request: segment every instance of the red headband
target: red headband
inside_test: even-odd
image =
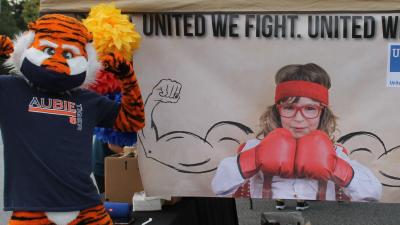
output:
[[[306,97],[314,99],[326,105],[329,103],[328,90],[325,86],[313,82],[300,80],[296,80],[292,81],[288,81],[277,84],[275,95],[275,103],[276,103],[283,98],[288,97]]]

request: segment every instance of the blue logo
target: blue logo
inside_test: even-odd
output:
[[[390,48],[390,72],[400,72],[400,45],[391,45]]]

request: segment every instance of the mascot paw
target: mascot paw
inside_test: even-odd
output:
[[[9,57],[14,50],[13,45],[13,41],[12,43],[11,39],[4,35],[0,35],[0,57],[9,58]]]
[[[114,52],[115,53],[110,53],[106,55],[104,55],[101,59],[102,62],[105,70],[114,74],[117,78],[121,80],[126,78],[129,77],[133,76],[134,73],[133,66],[132,62],[125,59],[121,54]]]

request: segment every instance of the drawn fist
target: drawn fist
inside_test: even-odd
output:
[[[11,39],[4,35],[0,35],[0,57],[6,58],[10,58],[9,57],[14,50],[12,41],[11,40]]]
[[[152,93],[153,97],[154,95],[155,101],[159,101],[165,103],[177,103],[180,98],[180,93],[182,86],[179,82],[169,79],[163,79],[158,82],[158,84],[153,88]]]
[[[117,79],[122,80],[126,78],[130,77],[134,75],[133,63],[132,62],[125,59],[122,55],[117,52],[113,52],[115,53],[110,53],[101,57],[101,60],[103,64],[105,70],[114,74],[117,78]]]

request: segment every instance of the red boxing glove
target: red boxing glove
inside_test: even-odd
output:
[[[288,129],[277,128],[266,136],[260,143],[260,144],[253,148],[243,152],[238,157],[238,163],[243,177],[248,178],[252,176],[261,169],[265,175],[280,176],[285,178],[294,177],[294,163],[296,147],[296,141]]]
[[[297,140],[297,146],[295,164],[295,168],[297,177],[303,177],[311,179],[322,180],[326,181],[331,180],[342,187],[347,186],[352,180],[354,172],[351,166],[345,161],[337,156],[333,145],[327,134],[321,131],[317,130]]]

